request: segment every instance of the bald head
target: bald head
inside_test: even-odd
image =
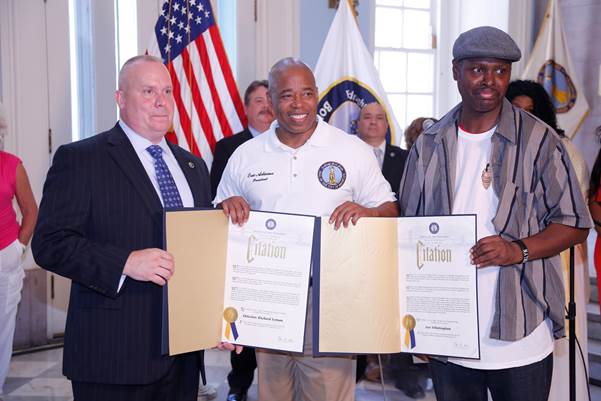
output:
[[[279,126],[276,130],[279,140],[290,147],[297,148],[306,142],[317,126],[317,112],[318,96],[314,75],[308,66],[298,59],[286,58],[276,62],[269,72],[269,99]]]
[[[124,91],[130,79],[131,71],[136,69],[134,67],[144,63],[153,63],[160,64],[167,71],[161,59],[153,56],[147,55],[140,55],[131,58],[124,63],[119,72],[118,81],[118,89]]]
[[[372,146],[377,147],[381,145],[385,140],[388,129],[388,123],[386,113],[383,107],[378,102],[374,102],[368,104],[362,108],[357,123],[357,132],[359,137],[364,141]]]
[[[278,87],[277,87],[279,78],[286,72],[290,70],[303,70],[308,73],[311,77],[314,88],[315,86],[315,79],[312,71],[305,63],[298,59],[290,57],[288,57],[280,60],[274,64],[270,70],[268,77],[269,91],[270,95],[274,98],[274,94],[278,92]]]
[[[120,112],[120,119],[136,133],[156,144],[160,142],[171,125],[174,111],[174,105],[173,90],[169,72],[158,58],[147,56],[137,56],[127,61],[121,69],[119,77],[119,88],[116,92],[116,99]]]

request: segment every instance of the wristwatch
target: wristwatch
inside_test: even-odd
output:
[[[529,251],[525,243],[520,239],[517,239],[512,242],[516,243],[520,248],[522,253],[522,261],[519,263],[523,263],[522,264],[527,262],[529,258]]]

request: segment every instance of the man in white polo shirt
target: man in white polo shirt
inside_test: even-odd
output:
[[[329,222],[339,228],[366,216],[397,216],[394,194],[381,172],[372,150],[359,139],[323,122],[316,117],[318,94],[313,73],[305,64],[296,59],[286,58],[275,63],[269,74],[269,96],[277,119],[267,132],[243,144],[234,152],[225,169],[213,204],[221,204],[234,223],[242,224],[246,221],[250,209],[257,210],[330,216]],[[304,355],[263,350],[256,350],[259,373],[259,400],[292,401],[296,393],[304,400],[353,400],[355,389],[355,364],[350,356],[312,358],[311,334],[305,336]],[[306,332],[311,333],[312,319],[309,301]]]

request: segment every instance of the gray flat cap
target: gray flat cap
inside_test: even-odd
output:
[[[513,39],[505,32],[497,28],[489,26],[482,26],[467,31],[459,35],[453,46],[453,57],[456,61],[469,58],[494,58],[514,62],[520,60],[521,56],[521,51]]]

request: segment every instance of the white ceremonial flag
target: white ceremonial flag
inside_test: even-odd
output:
[[[396,144],[400,142],[402,132],[393,114],[380,80],[371,55],[364,43],[347,0],[342,0],[328,33],[315,69],[316,82],[320,95],[320,101],[318,107],[318,114],[327,122],[349,133],[356,134],[355,122],[359,115],[361,108],[370,103],[378,102],[386,111],[389,127],[387,138],[391,143]]]
[[[571,138],[577,131],[588,112],[589,108],[582,86],[576,76],[575,72],[566,43],[566,39],[560,12],[559,2],[555,0],[549,0],[544,19],[532,52],[522,78],[536,81],[543,85],[550,96],[557,112],[558,125],[565,131],[565,135]]]

